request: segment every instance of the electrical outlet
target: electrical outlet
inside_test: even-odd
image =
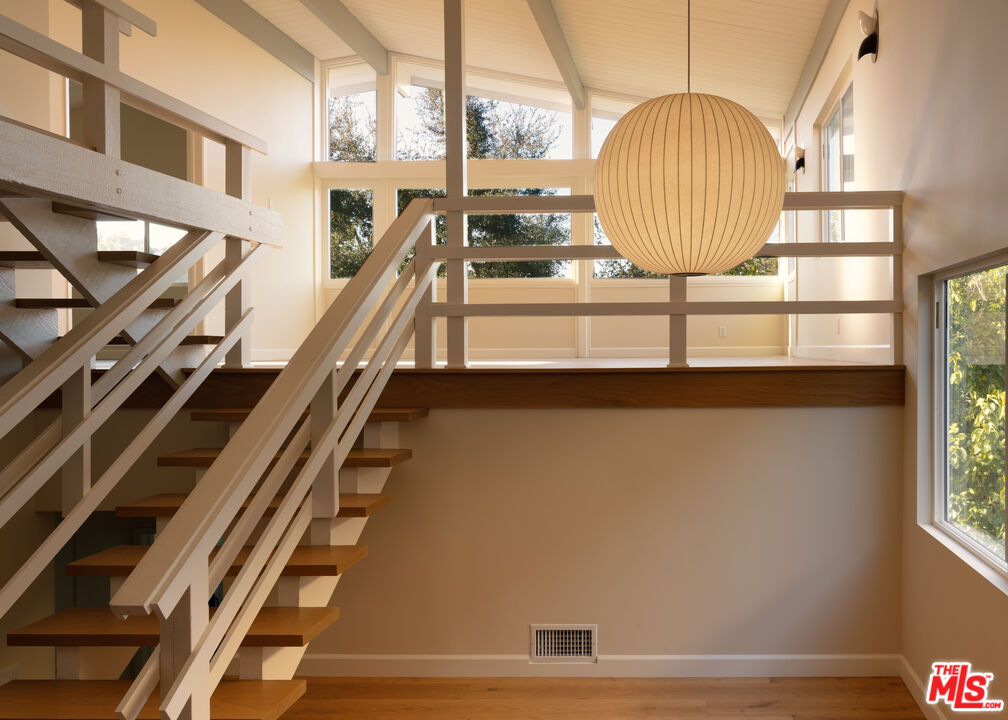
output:
[[[719,326],[719,337],[726,337],[726,326]]]
[[[0,686],[4,685],[17,679],[19,675],[19,664],[14,664],[0,670]]]

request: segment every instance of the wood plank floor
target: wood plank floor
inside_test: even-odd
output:
[[[622,720],[679,718],[785,720],[918,720],[924,717],[899,677],[879,678],[754,678],[728,679],[658,678],[308,678],[308,691],[286,714],[283,720],[337,720],[348,717],[357,720],[485,720]]]

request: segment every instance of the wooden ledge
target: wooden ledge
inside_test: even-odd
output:
[[[673,369],[651,368],[506,369],[428,370],[400,369],[394,371],[378,403],[384,407],[469,408],[768,407],[824,407],[903,406],[905,366],[851,365],[847,366],[717,367]],[[216,369],[187,403],[186,408],[246,408],[254,406],[279,373],[279,368]],[[123,407],[139,409],[159,408],[172,393],[164,380],[153,374],[127,401]],[[44,407],[60,407],[58,392],[45,401]]]

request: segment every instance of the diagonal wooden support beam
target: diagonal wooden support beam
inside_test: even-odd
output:
[[[276,27],[242,0],[195,0],[202,6],[263,49],[311,82],[315,82],[315,58],[311,53]]]
[[[527,0],[530,9],[571,96],[574,106],[578,109],[584,109],[586,101],[586,92],[557,16],[551,0]]]
[[[339,0],[301,0],[302,4],[337,35],[381,76],[389,73],[388,51],[384,46]]]

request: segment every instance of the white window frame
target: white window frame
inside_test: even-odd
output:
[[[995,556],[986,548],[945,518],[946,506],[947,467],[946,390],[945,382],[947,365],[946,339],[947,333],[947,308],[945,284],[948,280],[975,272],[1008,264],[1008,252],[1001,252],[961,264],[935,273],[932,279],[929,315],[933,312],[932,357],[932,396],[933,404],[932,446],[931,511],[929,520],[933,529],[999,576],[1004,581],[1008,582],[1008,563]]]
[[[829,107],[829,111],[825,113],[819,128],[819,137],[821,149],[821,160],[820,187],[825,191],[844,191],[843,170],[844,147],[843,145],[844,131],[842,107],[844,98],[850,93],[853,103],[854,93],[852,80],[846,79],[841,85],[842,89],[835,101]],[[839,117],[841,180],[839,189],[828,188],[828,175],[829,171],[828,154],[828,127],[834,117]],[[829,221],[830,211],[824,211],[822,215],[822,226],[821,230],[823,242],[830,242]],[[840,225],[840,238],[838,242],[846,242],[846,211],[839,209]],[[855,175],[857,165],[855,160]]]

